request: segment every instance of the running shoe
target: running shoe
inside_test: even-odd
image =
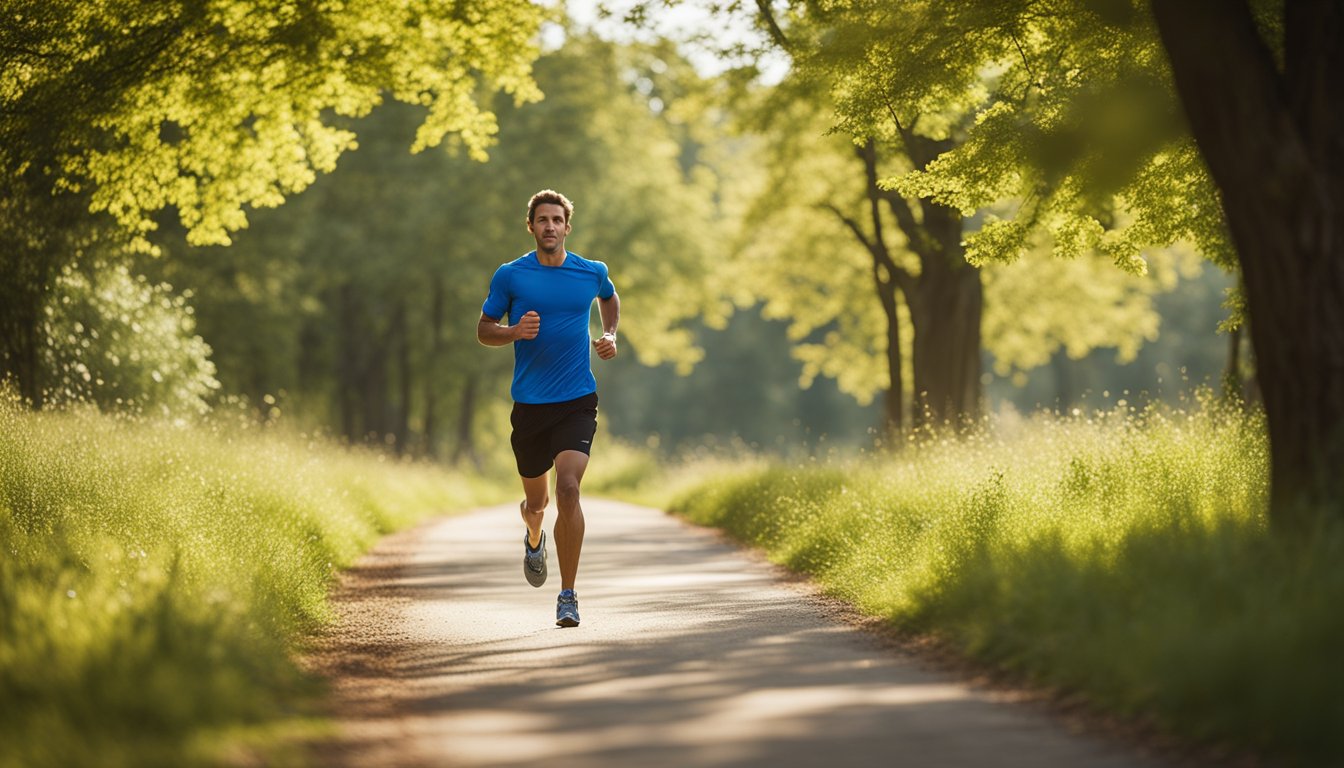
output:
[[[577,627],[580,621],[579,617],[577,596],[573,589],[566,589],[559,593],[556,612],[557,616],[556,625],[560,627]]]
[[[523,564],[524,573],[528,583],[535,587],[540,587],[545,583],[547,576],[546,534],[543,529],[537,549],[530,547],[528,531],[525,531],[524,538],[525,554]]]

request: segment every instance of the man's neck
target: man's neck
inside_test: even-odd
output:
[[[559,266],[563,264],[567,256],[565,249],[562,246],[553,252],[544,251],[540,248],[536,250],[537,259],[543,266]]]

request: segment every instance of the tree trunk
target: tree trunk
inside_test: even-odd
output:
[[[336,300],[339,334],[336,359],[337,400],[339,405],[342,434],[351,442],[361,441],[363,437],[358,411],[360,386],[360,366],[354,291],[347,282],[338,289]]]
[[[1281,74],[1245,3],[1226,0],[1152,0],[1152,7],[1190,127],[1219,190],[1244,277],[1258,382],[1266,413],[1271,447],[1271,515],[1280,529],[1313,530],[1326,516],[1344,519],[1344,365],[1344,93],[1339,84],[1344,81],[1344,6],[1331,0],[1288,0],[1284,6],[1284,70]]]
[[[926,426],[947,426],[960,427],[979,418],[981,377],[980,336],[983,295],[979,271],[963,260],[958,264],[940,258],[927,264],[918,281],[918,288],[913,301],[908,296],[914,332],[913,357],[914,380],[913,385],[914,401],[912,423],[916,429]]]
[[[71,193],[52,194],[50,180],[39,170],[0,179],[0,382],[11,379],[28,405],[36,410],[43,408],[46,388],[41,353],[46,340],[43,327],[44,309],[52,294],[55,282],[63,267],[76,261],[77,255],[92,246],[91,226],[87,220],[87,198]]]
[[[890,383],[883,397],[883,418],[882,439],[887,447],[899,446],[904,432],[903,415],[903,361],[896,284],[890,277],[883,279],[881,265],[874,263],[875,287],[887,321],[887,343],[886,360]]]
[[[856,220],[834,205],[825,206],[839,218],[871,255],[874,287],[885,315],[887,344],[886,358],[890,384],[884,394],[882,438],[887,447],[899,446],[904,432],[902,354],[897,297],[897,290],[913,278],[896,264],[886,243],[884,222],[880,211],[881,191],[877,185],[876,143],[870,138],[864,146],[855,148],[856,155],[864,163],[871,237]]]
[[[453,456],[453,462],[456,463],[466,458],[479,468],[480,463],[474,445],[474,418],[476,406],[478,383],[478,374],[474,371],[467,374],[461,395],[457,431],[456,445]]]
[[[854,220],[833,206],[829,206],[872,255],[876,289],[888,321],[888,366],[891,383],[885,398],[887,437],[902,432],[902,382],[896,290],[904,297],[910,310],[914,338],[912,362],[914,402],[911,422],[914,427],[949,424],[959,426],[979,419],[981,403],[981,325],[983,294],[980,272],[965,261],[962,240],[962,219],[958,211],[921,199],[921,217],[917,219],[911,206],[899,194],[879,187],[876,143],[871,139],[854,151],[864,164],[871,236]],[[919,257],[922,272],[916,277],[896,263],[886,242],[880,204],[884,200],[905,236],[907,247]],[[907,132],[904,139],[911,160],[919,167],[951,147],[950,142],[934,142]]]
[[[397,303],[393,320],[391,341],[396,350],[397,382],[398,386],[397,401],[393,406],[393,423],[391,427],[396,454],[403,455],[408,450],[410,437],[410,418],[412,394],[412,373],[411,353],[407,319],[406,299],[400,298]]]
[[[909,284],[911,276],[897,265],[886,242],[885,229],[880,209],[882,193],[877,183],[877,155],[875,142],[870,138],[855,152],[863,162],[865,170],[865,192],[869,205],[869,216],[873,234],[870,240],[854,222],[850,222],[850,227],[870,252],[875,286],[886,320],[887,349],[886,353],[889,384],[884,396],[884,421],[882,435],[885,445],[890,448],[900,446],[904,432],[903,413],[904,408],[903,355],[900,333],[897,292],[900,287]]]
[[[424,389],[424,426],[422,434],[423,453],[430,458],[438,458],[437,433],[437,402],[440,383],[437,373],[443,351],[442,336],[442,327],[445,301],[442,277],[436,274],[430,276],[431,286],[431,297],[429,339],[429,354],[423,379]]]
[[[36,411],[44,406],[44,395],[41,379],[41,367],[38,354],[43,338],[41,331],[42,310],[51,286],[21,285],[6,285],[2,292],[4,308],[0,313],[0,382],[12,379],[24,401]]]
[[[981,323],[983,307],[983,292],[980,272],[965,261],[961,215],[957,210],[925,200],[919,200],[920,217],[916,218],[912,206],[896,192],[877,187],[875,147],[870,140],[864,150],[870,199],[883,198],[906,238],[907,247],[919,257],[920,273],[916,278],[904,273],[897,282],[910,309],[913,334],[912,428],[946,425],[960,427],[979,419],[981,403]],[[908,157],[916,167],[923,167],[953,146],[950,140],[931,140],[903,129],[902,133]]]
[[[1050,362],[1055,384],[1056,406],[1055,410],[1059,413],[1067,414],[1078,396],[1074,372],[1074,365],[1062,347],[1052,353]]]
[[[301,322],[299,337],[296,371],[297,397],[308,401],[321,402],[327,384],[333,380],[330,374],[325,373],[320,369],[325,366],[326,356],[329,352],[333,336],[327,323],[321,318],[305,317]],[[334,423],[333,414],[329,409],[320,417],[322,423],[329,424]],[[338,407],[340,398],[339,379],[337,379],[336,399]],[[315,416],[317,411],[307,411]]]
[[[369,345],[365,366],[362,371],[360,393],[363,416],[362,438],[366,441],[374,444],[385,445],[384,439],[389,433],[389,416],[387,364],[388,349],[376,339],[366,336],[360,341]]]

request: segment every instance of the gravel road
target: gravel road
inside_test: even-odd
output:
[[[834,611],[775,567],[724,542],[720,536],[645,507],[586,499],[587,534],[578,585],[582,625],[568,630],[553,626],[559,575],[552,542],[549,583],[537,590],[527,585],[521,571],[522,526],[515,503],[440,519],[389,537],[344,576],[333,600],[341,618],[312,661],[331,678],[338,735],[318,748],[317,763],[341,766],[774,766],[1138,766],[1158,763],[1126,746],[1072,732],[1067,723],[1031,703],[963,681],[832,615]]]

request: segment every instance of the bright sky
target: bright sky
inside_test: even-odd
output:
[[[750,16],[739,14],[727,20],[710,12],[703,0],[681,0],[672,7],[654,4],[649,12],[650,30],[636,30],[622,20],[630,9],[640,4],[640,0],[567,0],[566,5],[570,17],[581,26],[594,29],[604,38],[615,40],[650,39],[662,37],[678,40],[688,40],[706,35],[718,46],[726,47],[741,42],[763,42],[761,34],[753,27]],[[703,75],[710,76],[718,74],[731,67],[735,62],[725,60],[708,50],[709,46],[686,43],[682,45],[683,52]],[[779,53],[760,62],[764,80],[776,83],[788,69],[788,58]],[[562,31],[555,29],[545,36],[547,45],[558,45],[563,42]],[[607,19],[599,19],[598,10],[603,5],[612,13]]]

